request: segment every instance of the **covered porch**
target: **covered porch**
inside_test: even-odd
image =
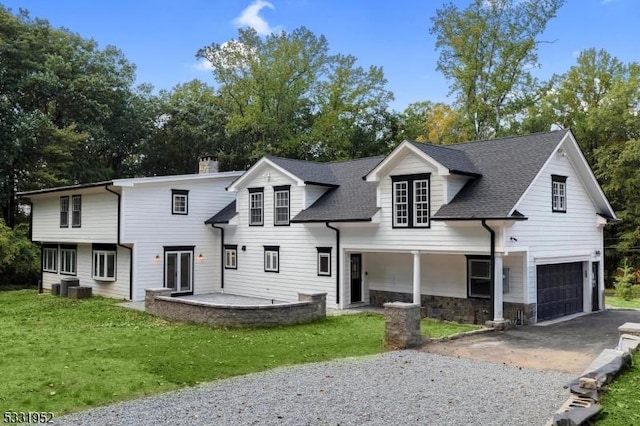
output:
[[[483,323],[490,321],[500,324],[506,320],[526,323],[535,321],[535,303],[529,304],[526,284],[527,258],[526,253],[514,252],[507,255],[496,253],[491,257],[489,253],[431,252],[414,250],[386,252],[349,249],[345,251],[343,287],[344,307],[349,308],[365,305],[381,306],[385,302],[398,301],[420,304],[422,308],[422,315],[441,319],[471,323]]]

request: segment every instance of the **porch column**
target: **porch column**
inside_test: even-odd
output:
[[[494,315],[493,322],[499,322],[504,321],[503,312],[503,260],[502,253],[495,253],[494,280],[494,293],[493,297],[494,303]]]
[[[413,259],[413,303],[421,306],[421,272],[420,255],[419,251],[412,251]]]

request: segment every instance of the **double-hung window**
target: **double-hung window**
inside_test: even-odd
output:
[[[68,196],[63,196],[61,197],[60,198],[60,227],[63,228],[67,228],[69,225],[69,203],[70,197]]]
[[[430,174],[418,174],[410,175],[392,176],[392,196],[393,228],[412,228],[421,227],[428,228],[430,225]]]
[[[272,272],[279,273],[279,246],[264,246],[264,272]]]
[[[81,227],[81,195],[74,195],[71,199],[72,210],[71,219],[72,227]]]
[[[567,178],[566,176],[552,175],[552,212],[566,213],[567,209],[567,201],[566,184]]]
[[[57,273],[58,271],[57,265],[58,253],[58,249],[57,245],[49,245],[51,246],[44,245],[42,253],[42,271],[47,272]]]
[[[225,259],[225,269],[237,269],[237,245],[224,245]]]
[[[93,256],[93,271],[92,275],[93,279],[101,281],[116,281],[116,269],[117,249],[116,245],[108,244],[93,244],[92,250]]]
[[[491,278],[491,261],[489,256],[467,256],[467,269],[468,291],[468,296],[474,298],[490,298]]]
[[[318,276],[331,276],[331,255],[332,247],[317,247],[318,254],[318,258],[317,262],[318,266],[318,270],[317,272]]]
[[[289,225],[290,221],[290,186],[278,186],[274,187],[274,225]]]
[[[264,223],[264,188],[249,188],[249,226],[262,226]]]
[[[67,275],[76,275],[77,271],[77,250],[76,246],[61,245],[59,250],[60,256],[60,274]]]
[[[177,215],[188,215],[188,196],[189,190],[172,189],[172,214]]]

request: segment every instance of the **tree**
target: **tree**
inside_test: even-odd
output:
[[[611,203],[614,210],[622,221],[614,226],[612,232],[607,232],[606,238],[616,242],[610,246],[616,249],[616,254],[610,254],[618,260],[621,258],[626,259],[636,269],[640,268],[640,202],[638,202],[638,188],[640,188],[640,138],[628,141],[610,144],[598,149],[595,154],[597,161],[595,170],[599,181],[603,184],[603,189]]]
[[[472,129],[476,139],[486,139],[503,134],[503,129],[510,126],[532,101],[531,94],[535,92],[536,82],[529,69],[537,66],[537,48],[540,43],[539,37],[565,0],[475,0],[463,11],[451,2],[435,12],[430,32],[436,36],[436,47],[440,52],[437,68],[450,82],[450,92],[456,94],[457,105]]]
[[[546,127],[555,126],[572,129],[587,158],[593,164],[597,163],[594,154],[598,148],[614,142],[621,142],[640,137],[640,121],[636,118],[640,107],[640,66],[636,63],[624,64],[604,50],[597,51],[592,48],[580,53],[575,64],[564,74],[552,77],[538,105],[531,112],[525,121],[536,121]]]
[[[375,139],[382,134],[365,130],[377,126],[393,95],[385,89],[386,80],[380,67],[371,67],[367,70],[355,65],[356,58],[349,55],[329,55],[328,41],[322,36],[317,36],[303,26],[289,33],[271,34],[261,39],[253,29],[239,30],[239,38],[223,44],[213,44],[200,50],[196,56],[212,65],[214,77],[218,83],[217,98],[221,108],[227,115],[225,130],[229,138],[242,134],[250,149],[250,161],[266,154],[285,155],[291,157],[327,160],[348,157],[359,150],[353,148],[354,139],[360,140],[363,134]]]
[[[406,108],[401,117],[401,134],[403,139],[440,144],[450,144],[464,141],[469,139],[468,133],[464,126],[463,119],[459,112],[450,106],[444,103],[434,103],[426,101],[411,104]]]
[[[134,90],[135,68],[113,45],[100,50],[95,42],[64,29],[55,29],[45,20],[30,18],[28,12],[21,10],[16,17],[0,5],[0,125],[0,203],[6,223],[12,227],[18,210],[14,194],[18,191],[121,177],[128,173],[127,161],[137,148],[138,141],[151,129],[152,118],[144,114],[144,106],[150,95],[148,89]]]

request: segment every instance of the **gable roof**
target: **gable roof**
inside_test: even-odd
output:
[[[369,221],[378,210],[376,206],[376,191],[377,185],[373,182],[366,182],[361,177],[378,164],[384,157],[379,157],[371,157],[342,162],[327,163],[329,171],[339,186],[331,189],[317,200],[314,204],[294,217],[291,222],[357,221]]]
[[[461,150],[455,149],[450,146],[436,145],[408,141],[410,144],[416,147],[444,166],[449,169],[450,173],[454,173],[475,176],[480,176],[481,172],[476,167],[474,163],[467,153]]]
[[[468,182],[449,204],[441,206],[432,219],[509,218],[513,209],[557,147],[571,131],[569,130],[559,130],[550,132],[449,145],[449,148],[465,153],[482,176]]]
[[[311,184],[331,186],[336,186],[340,184],[335,176],[331,167],[331,163],[321,163],[304,160],[297,160],[271,156],[267,156],[266,158],[282,168],[288,171],[302,180],[306,184]]]

